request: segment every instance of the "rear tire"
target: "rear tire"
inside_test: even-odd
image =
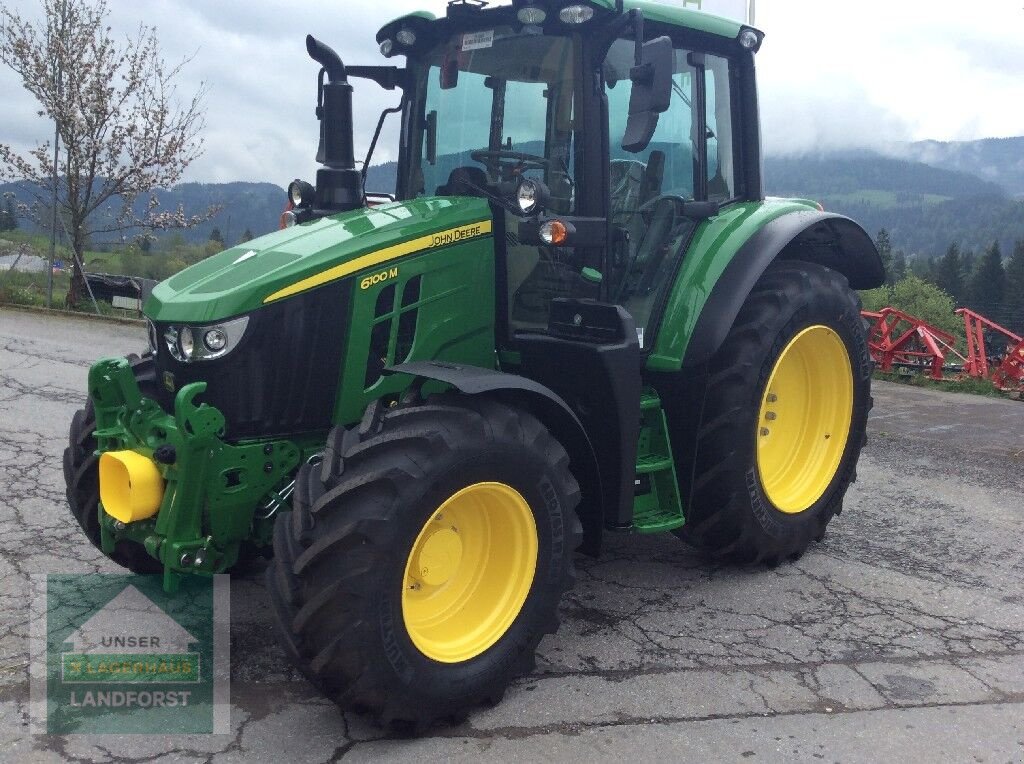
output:
[[[574,580],[572,557],[583,533],[574,511],[581,495],[564,449],[535,417],[492,400],[446,395],[383,412],[373,404],[359,429],[337,428],[330,434],[322,465],[300,469],[291,512],[280,516],[275,527],[275,553],[266,576],[282,646],[302,673],[344,709],[368,710],[405,729],[420,731],[435,720],[461,717],[480,702],[498,702],[513,678],[532,669],[535,650],[543,635],[558,630],[558,601]],[[423,598],[454,590],[464,570],[481,575],[463,583],[470,594],[432,610]],[[522,546],[517,528],[535,527],[535,565],[507,553]],[[444,575],[423,569],[422,584],[417,577],[422,561],[428,557],[449,567]],[[434,553],[443,543],[456,544],[451,564]],[[526,570],[525,588],[506,587]],[[459,505],[458,496],[480,496],[475,504]],[[508,609],[492,605],[514,591]],[[443,511],[447,518],[439,533],[435,527]]]
[[[694,463],[692,499],[686,524],[675,533],[691,545],[732,562],[773,564],[802,555],[811,542],[823,538],[828,522],[841,512],[844,494],[855,477],[871,402],[870,387],[872,369],[858,297],[841,274],[818,265],[799,261],[774,262],[753,288],[723,344],[712,359]],[[788,442],[801,457],[788,459],[790,472],[775,470],[759,449],[759,440],[770,437],[785,416],[766,409],[766,400],[775,401],[782,358],[806,336],[824,337],[825,345],[812,346],[806,362],[813,365],[823,349],[842,361],[842,348],[850,361],[819,366],[818,375],[799,367],[794,384],[806,410],[832,412],[832,427],[817,428],[830,431],[849,427],[845,445],[837,448],[835,440],[806,440],[823,436],[809,424]],[[848,417],[837,413],[849,394]],[[804,464],[819,464],[817,470],[800,468]],[[822,458],[833,448],[834,460]],[[788,460],[777,452],[775,462]],[[779,391],[778,398],[793,399]]]
[[[98,457],[95,453],[97,446],[95,435],[96,423],[91,398],[84,408],[75,412],[69,429],[69,445],[63,453],[63,466],[68,504],[71,512],[88,539],[96,548],[100,549]],[[149,555],[141,545],[130,541],[119,541],[109,558],[119,565],[139,574],[159,573],[164,569],[161,563]],[[151,356],[140,357],[133,354],[128,357],[142,394],[147,397],[154,397],[156,384],[154,363]]]

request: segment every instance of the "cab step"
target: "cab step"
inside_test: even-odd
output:
[[[639,438],[634,495],[633,528],[638,533],[655,533],[668,531],[682,526],[685,520],[678,492],[678,486],[667,428],[667,422],[657,393],[649,388],[642,392],[640,404],[641,430]]]

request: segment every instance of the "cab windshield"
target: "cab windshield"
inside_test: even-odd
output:
[[[461,195],[482,196],[525,175],[542,179],[552,192],[551,210],[565,215],[572,212],[573,202],[575,53],[572,38],[530,34],[506,25],[457,35],[433,49],[416,68],[418,100],[422,103],[421,124],[407,180],[409,196],[432,195]]]

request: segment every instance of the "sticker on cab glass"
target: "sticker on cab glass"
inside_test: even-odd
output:
[[[481,49],[491,48],[494,40],[494,30],[465,33],[462,38],[462,51],[466,52]]]

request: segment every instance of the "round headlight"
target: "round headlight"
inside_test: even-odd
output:
[[[195,350],[193,333],[191,329],[186,326],[179,331],[177,340],[179,350],[183,358],[188,359],[192,359]]]
[[[280,223],[280,228],[290,228],[297,224],[298,220],[297,215],[292,210],[288,210],[282,213]]]
[[[227,335],[221,328],[214,328],[206,331],[203,337],[203,341],[207,349],[215,353],[224,349],[227,344]]]
[[[391,39],[384,39],[380,44],[379,48],[382,55],[389,57],[392,53],[394,44]]]
[[[531,214],[537,209],[539,197],[539,189],[536,183],[530,180],[522,180],[517,188],[516,197],[517,203],[519,207],[524,214]]]
[[[739,35],[739,41],[742,47],[749,50],[753,50],[758,46],[759,40],[758,34],[753,29],[743,29]]]
[[[415,44],[417,37],[413,31],[409,29],[401,29],[396,35],[397,42],[404,46],[412,46]]]
[[[570,5],[563,8],[559,12],[559,18],[563,23],[573,25],[585,23],[595,16],[593,7],[582,5]]]
[[[543,24],[547,17],[547,12],[542,8],[530,5],[528,5],[519,9],[517,13],[517,18],[519,22],[525,25],[538,25]]]

